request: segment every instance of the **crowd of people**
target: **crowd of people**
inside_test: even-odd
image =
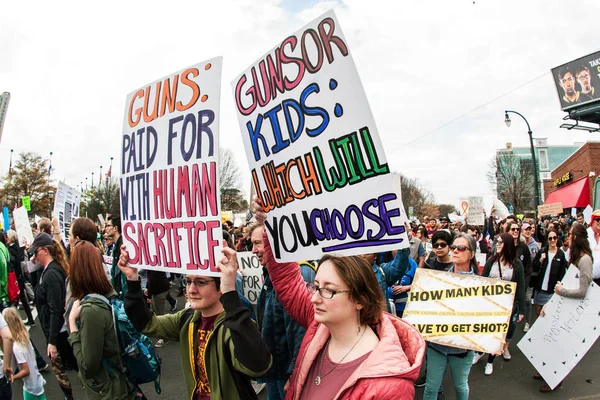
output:
[[[500,353],[486,355],[485,375],[492,375],[496,356],[511,360],[510,344],[519,323],[526,332],[533,322],[532,309],[539,318],[545,316],[544,306],[555,292],[565,297],[583,298],[592,280],[600,285],[600,211],[595,211],[587,222],[582,215],[540,218],[488,217],[482,227],[444,217],[407,222],[410,248],[389,252],[346,257],[325,255],[321,259],[282,264],[275,261],[264,225],[266,214],[255,200],[253,223],[236,227],[229,220],[223,224],[223,257],[217,262],[221,277],[171,274],[132,267],[122,239],[120,217],[110,216],[103,227],[86,218],[76,218],[70,227],[67,240],[63,242],[57,221],[43,218],[32,225],[35,241],[21,246],[15,231],[0,232],[0,334],[4,356],[0,381],[0,400],[11,398],[11,384],[22,379],[24,399],[44,399],[45,378],[41,373],[51,367],[65,399],[73,399],[73,384],[65,371],[75,369],[88,399],[132,399],[145,398],[139,385],[134,384],[121,366],[123,353],[110,300],[121,299],[127,316],[137,331],[153,339],[156,349],[178,341],[185,386],[190,399],[252,399],[266,385],[269,399],[364,399],[413,399],[416,387],[424,387],[424,400],[445,398],[442,382],[448,368],[457,399],[469,398],[468,374],[485,354],[424,341],[419,332],[402,318],[417,268],[426,268],[457,274],[471,274],[514,282],[517,289],[505,345]],[[244,297],[243,278],[237,264],[236,251],[250,251],[256,255],[264,272],[264,283],[255,307]],[[34,305],[46,342],[47,363],[29,336],[27,327],[37,324],[31,309]],[[579,269],[579,288],[566,289],[561,281],[571,263]],[[11,299],[9,275],[14,274],[20,295]],[[186,306],[178,310],[178,296],[185,296]],[[23,321],[15,307],[18,303],[27,318]],[[545,383],[539,390],[552,392]],[[172,285],[177,289],[177,296],[171,296]],[[532,378],[543,380],[537,372]]]

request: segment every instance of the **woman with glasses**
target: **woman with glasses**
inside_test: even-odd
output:
[[[481,276],[514,282],[517,284],[516,293],[510,322],[502,355],[505,361],[511,360],[511,355],[508,349],[512,338],[516,329],[516,324],[522,320],[525,300],[525,275],[523,265],[517,256],[517,250],[515,244],[515,238],[513,234],[503,233],[496,239],[496,254],[487,261]],[[484,371],[489,377],[493,372],[493,363],[495,355],[490,354]],[[478,352],[473,359],[474,365],[484,355]],[[510,224],[513,226],[517,224]]]
[[[559,245],[559,236],[555,230],[550,230],[547,234],[548,245],[542,248],[533,262],[533,273],[532,284],[534,288],[534,301],[536,314],[539,316],[543,307],[550,299],[554,293],[554,288],[557,283],[562,280],[568,268],[569,263],[563,251]]]
[[[98,248],[92,243],[88,241],[77,241],[71,247],[70,268],[70,285],[74,301],[68,320],[70,330],[69,341],[72,347],[79,366],[79,380],[83,384],[87,399],[116,399],[123,400],[136,398],[136,391],[133,385],[129,383],[124,373],[117,368],[105,366],[120,366],[119,346],[115,331],[112,309],[108,302],[117,296],[104,270],[101,259],[98,255]]]
[[[424,341],[416,329],[396,316],[384,313],[386,305],[375,275],[368,262],[359,256],[341,257],[326,255],[320,260],[314,283],[304,283],[298,263],[276,263],[266,232],[263,239],[267,268],[276,292],[286,311],[306,329],[286,395],[286,399],[364,399],[414,399],[413,382],[418,375],[425,348]],[[257,222],[263,224],[267,216],[255,200],[254,205]]]
[[[438,398],[438,392],[443,380],[447,367],[450,366],[452,381],[456,394],[457,400],[464,400],[468,399],[469,393],[468,378],[474,355],[473,351],[427,342],[427,372],[424,396],[424,400],[434,400]],[[477,275],[478,265],[475,255],[477,246],[474,238],[466,233],[459,233],[450,247],[452,256],[452,261],[453,265],[447,272],[463,275]]]
[[[236,252],[228,247],[222,250],[225,256],[218,262],[217,270],[221,272],[221,277],[194,275],[188,274],[185,279],[187,298],[191,306],[176,313],[157,316],[146,306],[137,269],[129,266],[129,256],[123,245],[120,251],[119,269],[127,279],[127,294],[125,300],[125,310],[130,320],[137,330],[146,335],[166,341],[176,341],[180,342],[181,361],[187,392],[187,398],[202,399],[256,399],[257,396],[251,384],[251,378],[264,375],[271,366],[272,358],[256,324],[250,317],[250,312],[243,304],[235,288],[238,266]]]

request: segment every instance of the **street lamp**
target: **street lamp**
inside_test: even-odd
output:
[[[535,209],[536,214],[537,212],[537,208],[540,203],[539,185],[538,178],[538,172],[537,165],[534,148],[532,136],[532,131],[529,124],[527,120],[523,115],[518,112],[510,110],[505,110],[505,123],[507,127],[511,127],[511,120],[508,114],[513,113],[520,116],[527,124],[528,132],[530,143],[530,147],[533,164],[534,179],[535,191],[534,201]]]
[[[51,220],[52,218],[52,214],[54,195],[54,191],[50,190],[48,193],[49,199],[49,214]]]

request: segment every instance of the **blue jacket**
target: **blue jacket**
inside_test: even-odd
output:
[[[408,270],[400,280],[398,285],[403,286],[411,285],[413,281],[416,271],[418,267],[417,263],[410,257],[409,262],[410,265]],[[402,311],[405,309],[409,291],[394,296],[394,300],[396,307],[396,311]]]
[[[273,358],[272,366],[266,374],[261,377],[264,381],[280,380],[284,381],[288,379],[293,371],[300,346],[306,331],[285,311],[283,306],[276,294],[273,285],[265,267],[264,270],[264,285],[259,295],[257,305],[258,322],[264,340]],[[301,270],[304,280],[311,283],[314,281],[315,271],[309,266],[303,266]]]
[[[402,277],[409,268],[410,248],[406,248],[397,251],[395,258],[390,262],[378,264],[375,261],[372,266],[373,272],[374,272],[387,304],[388,312],[392,312],[388,299],[387,292],[387,288],[402,278]]]

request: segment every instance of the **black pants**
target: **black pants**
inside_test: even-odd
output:
[[[23,276],[22,276],[17,279],[20,291],[20,299],[23,309],[25,312],[29,323],[33,323],[35,321],[34,320],[29,303],[29,301],[25,288],[25,284]]]
[[[12,390],[11,385],[7,378],[3,376],[0,380],[0,400],[11,400],[12,396]]]

